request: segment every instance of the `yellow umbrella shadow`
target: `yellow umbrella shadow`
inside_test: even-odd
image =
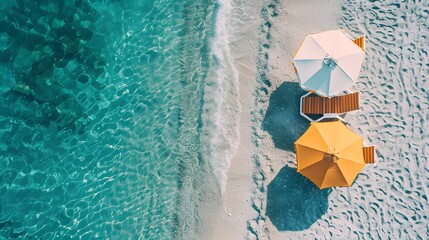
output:
[[[307,229],[327,212],[328,206],[328,195],[333,191],[329,189],[320,190],[317,186],[300,174],[296,172],[296,168],[292,168],[285,166],[287,167],[282,168],[273,180],[267,187],[267,205],[266,216],[268,216],[273,224],[280,231],[301,231]]]

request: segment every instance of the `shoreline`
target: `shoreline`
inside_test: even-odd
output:
[[[255,80],[256,76],[256,60],[258,43],[259,23],[259,11],[261,4],[256,1],[250,1],[239,5],[231,1],[231,17],[235,19],[228,19],[235,23],[227,26],[230,33],[231,33],[229,41],[231,52],[232,63],[238,71],[239,87],[239,99],[241,107],[241,114],[236,118],[240,118],[239,132],[240,138],[239,145],[235,156],[231,161],[227,176],[227,181],[226,188],[223,194],[221,212],[219,217],[214,223],[214,230],[211,239],[243,239],[247,232],[247,220],[252,218],[254,214],[251,207],[250,200],[252,192],[252,174],[253,164],[252,160],[253,148],[251,129],[251,113],[253,110],[253,90],[256,86]]]
[[[215,224],[213,239],[341,239],[349,237],[367,239],[409,236],[413,239],[423,239],[428,234],[425,222],[429,217],[427,213],[428,172],[427,155],[429,108],[426,77],[428,70],[426,46],[429,26],[425,21],[427,13],[418,10],[418,4],[410,3],[406,6],[389,2],[377,2],[342,0],[304,1],[290,0],[252,2],[236,7],[254,17],[248,24],[235,25],[240,29],[231,45],[239,48],[234,51],[234,61],[240,73],[240,100],[243,107],[240,130],[241,140],[237,155],[230,165],[226,194],[223,199],[223,210]],[[365,141],[376,146],[378,159],[377,166],[368,166],[363,169],[352,186],[348,188],[333,188],[328,191],[313,191],[311,196],[303,197],[298,195],[303,186],[315,187],[304,183],[301,175],[297,175],[293,143],[308,122],[299,115],[298,100],[302,93],[291,63],[294,55],[301,42],[308,33],[320,32],[340,28],[344,28],[356,35],[363,34],[367,36],[365,59],[356,86],[361,92],[361,111],[347,122],[350,128],[363,137]],[[396,26],[390,26],[391,19],[400,20]],[[294,204],[290,204],[291,198],[299,200]],[[295,214],[303,215],[299,221]],[[414,30],[404,34],[404,29]],[[293,211],[283,211],[293,206]],[[315,209],[320,211],[315,215]]]
[[[262,129],[263,119],[268,108],[271,94],[285,81],[297,82],[291,63],[293,56],[301,41],[308,32],[322,31],[337,27],[342,5],[337,2],[312,0],[311,4],[298,1],[281,0],[277,4],[273,1],[250,1],[234,7],[234,14],[241,16],[232,28],[235,34],[230,42],[232,52],[233,62],[239,72],[239,91],[242,108],[240,124],[240,142],[236,157],[232,160],[227,176],[227,186],[222,201],[223,206],[219,218],[214,224],[214,231],[211,239],[267,239],[279,237],[283,238],[288,236],[280,234],[265,215],[266,207],[266,187],[284,165],[293,165],[294,161],[285,159],[294,159],[294,154],[275,147],[270,135]],[[305,18],[301,17],[305,11],[314,11]],[[267,79],[257,79],[264,74]],[[313,8],[319,10],[316,13]]]

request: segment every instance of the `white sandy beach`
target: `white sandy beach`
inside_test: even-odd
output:
[[[261,3],[255,0],[235,3],[235,13],[234,34],[231,44],[235,67],[240,71],[240,97],[242,106],[239,150],[231,163],[221,216],[216,222],[212,239],[388,239],[425,239],[428,233],[428,218],[429,162],[427,161],[429,136],[429,102],[427,74],[429,69],[427,51],[429,34],[427,18],[429,2],[392,4],[384,2],[317,0],[308,1],[286,0]],[[308,228],[299,231],[283,229],[267,215],[267,202],[282,202],[282,198],[293,197],[291,189],[285,189],[284,195],[276,195],[274,199],[267,199],[267,186],[277,180],[286,166],[295,168],[295,154],[290,148],[295,132],[290,130],[289,142],[282,144],[265,125],[269,116],[279,127],[278,131],[304,126],[302,120],[290,116],[286,110],[292,108],[277,105],[282,94],[290,94],[297,79],[291,64],[295,52],[306,34],[338,28],[344,28],[357,35],[367,35],[366,57],[357,86],[361,91],[361,112],[349,122],[349,126],[363,137],[367,143],[376,145],[378,156],[377,166],[366,166],[351,188],[335,188],[327,195],[327,211]],[[265,75],[268,82],[260,80],[261,72]],[[292,101],[283,104],[297,104]]]
[[[260,129],[264,114],[268,108],[269,94],[285,81],[297,81],[291,64],[293,56],[301,41],[308,32],[316,32],[336,28],[339,18],[340,6],[339,1],[313,1],[306,3],[295,0],[293,1],[282,1],[274,8],[268,7],[270,2],[249,1],[238,3],[234,7],[236,16],[240,16],[240,21],[231,26],[235,38],[231,42],[235,64],[240,73],[240,96],[242,107],[240,134],[240,143],[236,158],[232,160],[228,176],[228,183],[224,200],[223,212],[214,232],[213,239],[239,239],[256,237],[249,229],[256,230],[259,238],[265,239],[269,233],[276,229],[267,222],[255,220],[261,215],[264,208],[264,196],[256,189],[271,181],[279,170],[287,163],[286,159],[291,158],[292,153],[275,148],[273,143],[268,134]],[[257,77],[257,65],[259,49],[265,49],[258,45],[260,41],[265,41],[268,33],[272,36],[267,53],[270,57],[267,63],[269,67],[268,75],[272,85],[267,95],[256,98],[255,90],[258,86]],[[263,163],[262,169],[255,168],[255,156],[262,158],[266,157],[268,161]],[[279,12],[277,17],[269,16],[265,19],[261,14],[262,7],[270,11],[272,16],[273,11]],[[252,143],[252,133],[257,131],[262,145],[255,149],[255,139]],[[267,33],[261,33],[261,24],[272,23],[272,28],[264,28]],[[260,112],[256,118],[252,117],[252,112]],[[306,12],[314,13],[303,18]],[[300,25],[294,24],[299,21]],[[268,159],[277,159],[273,161]]]

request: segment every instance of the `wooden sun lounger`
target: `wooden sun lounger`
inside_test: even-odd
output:
[[[363,51],[365,51],[365,36],[364,36],[357,38],[353,40],[355,44],[359,46],[361,48],[362,48]]]
[[[324,98],[316,95],[309,95],[311,96],[303,97],[302,102],[302,107],[301,111],[306,114],[324,114]]]
[[[311,95],[303,97],[302,102],[302,107],[301,111],[305,114],[340,114],[352,111],[359,110],[359,94],[360,93],[357,92],[331,98],[326,98],[315,95]]]
[[[367,147],[363,147],[363,150],[364,160],[366,164],[374,164],[375,162],[375,147],[373,146],[369,146]]]

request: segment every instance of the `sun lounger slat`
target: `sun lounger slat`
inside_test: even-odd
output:
[[[330,99],[325,99],[325,103],[324,104],[325,108],[325,112],[323,113],[343,113],[352,111],[360,109],[359,108],[359,93],[353,93],[345,95],[334,97]]]
[[[352,111],[359,109],[359,93],[358,92],[354,93],[348,94],[342,96],[338,96],[331,98],[325,98],[318,96],[308,96],[303,98],[303,102],[302,111],[308,114],[316,114],[335,113],[339,114]]]
[[[305,114],[340,114],[357,110],[359,109],[359,94],[357,91],[356,93],[346,94],[347,95],[337,96],[332,98],[328,98],[322,97],[315,95],[310,95],[302,98],[302,107],[301,111]]]
[[[364,159],[365,163],[370,164],[376,163],[375,162],[375,148],[374,146],[371,146],[367,147],[363,147],[363,151]]]
[[[361,48],[362,48],[363,51],[365,51],[365,36],[364,36],[357,38],[353,40],[355,44],[359,46]]]
[[[323,98],[316,96],[311,96],[303,98],[302,110],[304,113],[311,114],[323,114]]]

